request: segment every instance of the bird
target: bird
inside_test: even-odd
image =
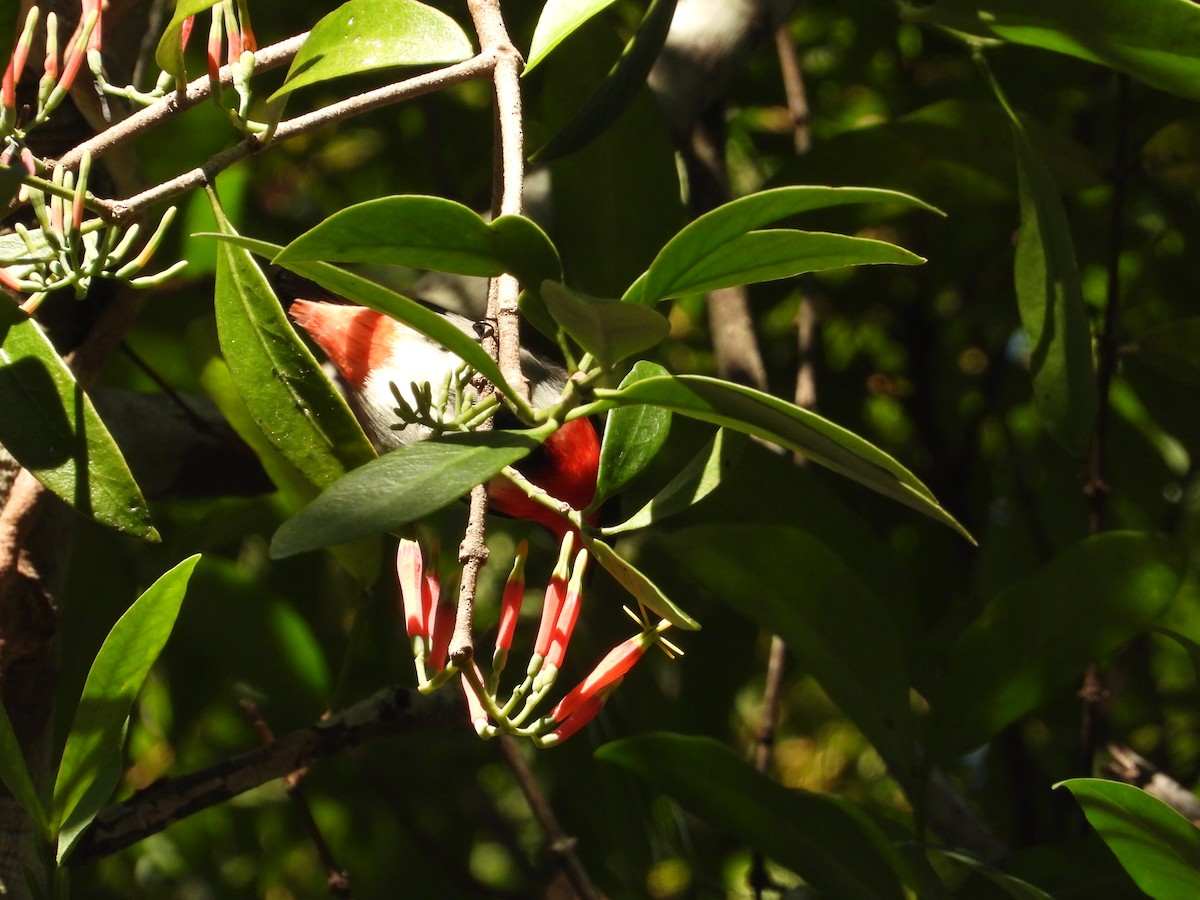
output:
[[[351,405],[365,432],[382,453],[428,437],[431,429],[417,422],[394,428],[398,423],[396,393],[411,405],[415,405],[414,385],[439,385],[464,364],[460,357],[408,325],[369,308],[348,303],[298,297],[291,302],[289,315],[331,362],[344,382]],[[601,448],[598,432],[590,419],[581,418],[566,422],[515,467],[523,477],[576,510],[588,509],[595,496]],[[501,475],[488,482],[492,508],[503,515],[540,523],[560,540],[574,528],[568,520],[546,506],[530,499],[525,492]],[[535,408],[548,406],[558,399],[566,383],[566,372],[546,359],[522,349],[522,369],[530,385],[530,401]],[[469,318],[448,312],[439,313],[467,334],[478,337],[483,327]]]

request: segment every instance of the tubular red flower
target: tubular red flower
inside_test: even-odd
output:
[[[44,78],[52,84],[58,82],[59,66],[57,42],[57,18],[54,13],[48,13],[46,23],[46,53],[44,61]]]
[[[546,663],[557,668],[561,667],[569,641],[578,620],[582,597],[582,582],[588,558],[586,549],[580,549],[576,557],[565,599],[552,635],[549,648],[546,654]]]
[[[99,13],[88,13],[85,6],[84,18],[80,22],[68,46],[62,76],[58,83],[57,88],[64,92],[69,91],[72,84],[85,57],[92,34],[96,33],[99,23]]]
[[[401,540],[397,552],[397,572],[407,633],[410,638],[420,637],[428,639],[430,635],[428,613],[424,600],[423,558],[419,544],[415,541]]]
[[[21,291],[20,286],[14,277],[10,275],[6,268],[0,268],[0,283],[14,291],[19,292]]]
[[[435,672],[440,672],[446,665],[450,643],[455,624],[455,605],[448,603],[438,603],[433,616],[431,645],[432,643],[431,658],[433,667]]]
[[[86,21],[90,14],[95,13],[96,20],[88,39],[86,50],[102,50],[102,42],[103,0],[82,0],[82,20]]]
[[[585,704],[610,686],[619,682],[654,642],[656,636],[654,632],[643,632],[625,641],[610,651],[584,680],[569,692],[552,710],[549,717],[553,722],[562,722],[577,713]]]
[[[549,736],[554,738],[554,743],[560,743],[575,734],[594,719],[605,704],[609,694],[621,683],[621,677],[607,685],[608,690],[603,691],[583,701],[569,717],[550,732]]]
[[[489,716],[481,700],[467,678],[462,676],[459,680],[463,690],[467,704],[471,723],[477,732],[489,723]],[[483,677],[477,665],[472,663],[479,684],[483,684]]]
[[[11,59],[5,70],[2,81],[0,81],[0,106],[11,111],[15,109],[15,86],[14,63]]]
[[[570,556],[573,545],[573,534],[568,531],[562,540],[558,561],[546,590],[540,625],[533,652],[539,656],[544,657],[548,651],[552,635],[557,623],[566,594]]]
[[[215,83],[219,81],[221,46],[223,37],[222,16],[220,8],[213,8],[207,48],[206,52],[208,73],[210,80]]]
[[[525,587],[524,567],[528,551],[528,541],[522,540],[519,545],[513,567],[505,586],[502,599],[501,616],[496,641],[497,649],[509,650],[524,597]]]
[[[19,82],[31,48],[33,34],[40,12],[38,6],[32,6],[27,16],[23,31],[15,46],[10,64],[13,74],[14,83]]]

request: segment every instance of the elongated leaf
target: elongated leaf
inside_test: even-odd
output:
[[[926,259],[897,246],[880,240],[827,233],[775,229],[749,232],[732,239],[709,254],[671,284],[668,295],[674,296],[791,277],[805,273],[849,266],[876,264],[919,265]]]
[[[589,296],[552,281],[544,281],[540,293],[550,314],[577,343],[605,366],[611,366],[631,355],[651,349],[663,340],[671,329],[666,317],[647,307]]]
[[[986,742],[1006,726],[1035,709],[1076,681],[1088,663],[1102,660],[1149,627],[1175,595],[1184,569],[1181,549],[1162,536],[1132,532],[1110,532],[1087,539],[1066,550],[1041,569],[997,594],[951,648],[939,691],[933,697],[933,750],[939,759],[952,759]]]
[[[650,404],[761,437],[797,452],[884,495],[948,525],[970,540],[970,535],[937,501],[927,487],[897,461],[865,440],[816,414],[757,390],[717,379],[701,376],[676,376],[644,379],[623,389],[596,389],[596,396],[614,405]]]
[[[409,325],[456,354],[504,392],[513,395],[497,365],[478,343],[444,317],[414,301],[367,279],[326,263],[312,262],[294,262],[283,266],[350,300],[379,311]],[[233,235],[210,235],[268,259],[278,254],[282,248],[275,244]]]
[[[1138,359],[1162,374],[1189,386],[1200,388],[1200,315],[1165,323],[1140,335],[1137,341]]]
[[[405,445],[355,470],[338,481],[277,530],[271,544],[271,557],[280,558],[391,530],[437,511],[530,453],[544,438],[544,433],[495,431],[458,434]]]
[[[90,785],[99,775],[121,733],[133,703],[151,667],[158,657],[172,630],[192,573],[200,557],[196,555],[186,559],[164,574],[135,601],[109,632],[89,671],[78,707],[68,733],[53,792],[52,821],[56,830],[73,814]]]
[[[1025,880],[1018,878],[981,861],[965,853],[942,849],[938,849],[937,855],[950,859],[973,870],[1013,900],[1053,900],[1053,896]]]
[[[615,0],[547,0],[537,23],[531,44],[525,69],[526,74],[540,63],[557,45],[588,20],[612,4]]]
[[[1015,281],[1021,320],[1030,342],[1034,400],[1049,433],[1070,453],[1080,456],[1090,439],[1098,401],[1092,358],[1091,338],[1070,231],[1062,201],[1047,167],[1033,149],[1022,124],[989,72],[989,78],[996,95],[1011,121],[1017,164],[1021,219],[1015,258]]]
[[[184,21],[188,18],[212,7],[219,0],[178,0],[172,17],[157,46],[155,59],[160,69],[172,75],[180,82],[187,80],[181,42],[181,35]]]
[[[685,510],[698,503],[719,486],[724,477],[738,460],[745,445],[746,436],[739,432],[720,429],[717,433],[675,477],[648,503],[626,521],[618,525],[602,529],[602,533],[608,536],[646,527]],[[655,407],[635,407],[632,409],[658,409]]]
[[[273,101],[301,87],[343,76],[393,67],[453,63],[468,59],[474,52],[470,39],[458,24],[445,13],[414,0],[347,0],[317,23],[293,60],[284,83],[271,97]]]
[[[121,531],[150,540],[159,540],[144,499],[120,451],[85,392],[38,325],[5,298],[0,298],[0,444],[45,486],[81,514]]]
[[[271,444],[317,488],[325,487],[352,469],[376,457],[373,449],[347,406],[288,321],[265,276],[248,250],[223,241],[218,252],[215,299],[218,338],[232,377],[245,406]],[[214,199],[214,210],[220,228],[229,235],[234,233]]]
[[[48,836],[49,828],[47,816],[24,759],[21,747],[4,704],[0,701],[0,781],[27,813],[41,835]]]
[[[781,636],[802,667],[811,673],[828,695],[875,746],[902,783],[912,770],[914,731],[909,702],[909,683],[897,627],[882,600],[837,556],[810,533],[773,525],[719,525],[687,527],[662,541],[690,579],[766,629]]]
[[[608,498],[618,493],[626,487],[649,465],[668,437],[672,413],[650,405],[614,408],[609,414],[605,424],[599,464],[595,499],[589,509],[596,509]],[[647,377],[667,375],[667,370],[658,364],[643,360],[636,363],[621,383],[621,388]]]
[[[677,284],[684,283],[692,269],[732,240],[771,223],[814,209],[850,204],[887,203],[938,211],[919,200],[899,192],[869,188],[810,186],[790,186],[760,192],[727,203],[691,222],[663,247],[643,277],[630,288],[622,299],[652,305],[665,298],[678,295]]]
[[[1037,0],[940,0],[930,4],[902,6],[902,13],[909,21],[946,27],[965,34],[1003,40],[1038,47],[1109,66],[1157,88],[1192,99],[1200,99],[1200,8],[1185,0],[1067,0],[1050,4]]]
[[[464,275],[493,276],[509,272],[527,286],[538,286],[544,279],[558,280],[562,274],[557,252],[539,226],[520,216],[505,216],[490,224],[463,204],[433,196],[408,195],[378,198],[343,209],[291,242],[273,261],[285,267],[297,262],[328,261],[403,265]]]
[[[687,630],[699,630],[699,623],[674,603],[643,573],[617,553],[611,546],[596,538],[585,535],[584,542],[594,558],[627,591],[649,609],[677,627]]]
[[[715,740],[664,733],[651,733],[611,743],[597,750],[597,757],[637,773],[678,801],[688,812],[733,835],[749,847],[796,872],[821,896],[875,900],[904,897],[903,882],[909,878],[908,866],[866,814],[841,797],[785,788],[760,774]]]
[[[588,100],[576,116],[530,158],[531,162],[543,163],[568,154],[584,147],[601,134],[624,112],[644,83],[666,41],[677,0],[652,0],[639,28],[626,46],[619,60],[600,87]]]
[[[105,756],[96,768],[95,776],[73,811],[62,824],[57,836],[56,861],[61,865],[90,825],[98,812],[107,804],[117,787],[124,769],[124,749],[128,731],[129,719],[127,715],[114,742],[109,746]]]
[[[1200,895],[1200,835],[1195,826],[1166,804],[1132,785],[1099,779],[1077,778],[1055,785],[1070,790],[1089,821],[1139,888],[1152,898],[1180,898]]]

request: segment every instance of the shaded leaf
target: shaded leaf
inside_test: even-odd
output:
[[[1058,783],[1057,787],[1067,787],[1079,803],[1088,821],[1104,841],[1139,888],[1152,898],[1190,897],[1200,894],[1200,833],[1193,824],[1163,802],[1132,785],[1100,779],[1078,778]]]
[[[289,322],[268,281],[248,250],[223,241],[219,247],[216,276],[215,305],[219,343],[242,401],[260,429],[280,454],[318,488],[327,486],[348,471],[374,458],[376,454],[345,402]],[[224,233],[235,234],[214,199],[214,212]]]
[[[931,697],[933,709],[933,752],[945,761],[980,746],[1008,725],[1032,711],[1076,681],[1089,663],[1103,660],[1130,639],[1146,630],[1174,597],[1183,572],[1181,549],[1163,536],[1133,532],[1107,532],[1075,544],[1032,575],[999,592],[951,647],[938,692]]]
[[[151,667],[158,657],[172,630],[192,573],[200,557],[195,555],[186,559],[164,574],[133,603],[112,628],[93,662],[67,736],[53,791],[52,821],[56,830],[70,818],[78,818],[76,811],[92,783],[99,777],[121,734],[133,703]],[[102,798],[87,814],[93,817],[107,798]]]
[[[270,98],[272,102],[298,88],[343,76],[393,67],[453,63],[470,58],[474,52],[470,39],[459,25],[445,13],[414,0],[347,0],[317,23],[293,60],[284,83]]]
[[[29,816],[40,834],[47,835],[49,828],[47,816],[26,764],[19,741],[15,733],[4,703],[0,702],[0,782],[17,801]]]
[[[177,0],[174,13],[156,47],[155,60],[159,68],[175,77],[180,82],[187,81],[181,39],[183,25],[186,19],[212,7],[219,0]]]
[[[814,209],[850,204],[887,203],[936,211],[918,199],[898,192],[869,188],[806,186],[790,186],[763,191],[729,202],[699,217],[685,227],[663,247],[643,277],[630,288],[622,299],[652,305],[661,300],[684,293],[675,286],[689,283],[691,271],[731,241],[765,225]]]
[[[538,446],[545,435],[537,432],[492,431],[457,434],[407,444],[370,462],[343,477],[277,530],[270,547],[271,557],[280,558],[388,531],[437,511],[522,458]]]
[[[527,73],[540,63],[557,45],[588,20],[612,4],[615,0],[547,0],[539,17],[531,43],[524,72]]]
[[[602,529],[603,534],[612,535],[647,527],[672,515],[682,512],[698,503],[719,486],[723,478],[737,462],[745,445],[746,436],[739,432],[720,429],[716,434],[661,491],[636,513],[621,524]],[[659,409],[656,407],[633,407],[632,409]]]
[[[672,557],[679,561],[687,577],[769,631],[782,637],[802,668],[811,673],[830,698],[878,750],[902,784],[912,770],[914,729],[909,700],[909,686],[898,629],[882,600],[839,557],[810,533],[776,525],[736,525],[718,524],[686,528],[662,540]]]
[[[608,128],[628,107],[645,81],[666,41],[677,0],[652,0],[642,21],[611,72],[574,118],[529,158],[531,162],[543,163],[574,152],[586,146]]]
[[[121,531],[150,540],[159,540],[144,499],[120,451],[88,397],[38,325],[8,300],[0,297],[0,444],[47,488],[81,514]]]
[[[665,733],[652,733],[609,743],[597,751],[597,758],[620,765],[642,776],[696,816],[802,876],[813,890],[824,896],[870,900],[905,897],[902,882],[908,875],[906,863],[865,813],[840,797],[786,788],[760,774],[715,740]]]
[[[1092,359],[1092,341],[1069,227],[1060,195],[1044,162],[1033,149],[1021,123],[996,82],[988,73],[995,94],[1010,118],[1016,152],[1021,219],[1015,254],[1015,281],[1020,317],[1030,343],[1034,402],[1049,432],[1066,451],[1080,456],[1090,440],[1098,402]]]
[[[657,407],[647,406],[632,406],[615,408],[609,414],[605,423],[599,463],[595,498],[589,509],[596,509],[608,498],[618,493],[630,484],[650,463],[668,437],[672,413]],[[621,383],[621,388],[643,378],[669,374],[666,369],[655,363],[643,360],[636,362]]]
[[[1200,388],[1200,315],[1168,322],[1147,331],[1139,336],[1136,343],[1138,359],[1162,374],[1188,386]]]
[[[668,598],[647,576],[617,553],[610,545],[599,539],[586,534],[583,539],[589,551],[596,560],[619,584],[642,604],[660,617],[685,630],[699,630],[699,623]]]
[[[934,3],[902,6],[902,15],[912,22],[945,27],[965,34],[1034,46],[1109,66],[1159,89],[1193,99],[1200,99],[1200,9],[1195,4],[1178,0],[1092,0],[1049,4],[1035,0],[1005,0],[1001,3],[976,0],[938,0]]]
[[[650,404],[761,437],[803,454],[814,461],[950,526],[970,540],[970,535],[937,501],[928,489],[911,473],[890,456],[863,439],[814,413],[755,389],[704,376],[676,376],[644,379],[622,389],[596,389],[596,396],[613,405]]]
[[[609,367],[631,355],[651,349],[663,340],[671,329],[666,317],[644,306],[589,296],[552,281],[544,281],[541,286],[540,294],[550,314],[566,333],[603,365]]]

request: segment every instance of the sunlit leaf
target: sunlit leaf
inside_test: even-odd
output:
[[[616,408],[609,413],[605,425],[598,469],[596,492],[591,508],[596,509],[608,498],[618,493],[631,483],[651,462],[668,437],[671,419],[671,412],[648,405]],[[643,360],[636,363],[620,384],[624,387],[642,378],[666,375],[668,371],[658,364]]]
[[[588,20],[612,4],[615,0],[547,0],[537,23],[527,58],[525,69],[526,73],[533,69],[562,41]]]
[[[906,897],[902,884],[909,876],[906,863],[865,813],[841,797],[786,788],[759,773],[724,746],[710,739],[663,733],[652,733],[609,743],[597,751],[597,757],[636,772],[680,803],[688,812],[716,828],[730,833],[739,841],[800,875],[821,896],[878,900]]]
[[[1162,536],[1133,532],[1108,532],[1074,544],[1032,575],[999,592],[952,646],[942,674],[940,690],[930,697],[934,712],[932,749],[939,759],[952,759],[984,743],[1008,725],[1036,709],[1078,680],[1087,664],[1103,660],[1129,640],[1147,629],[1175,596],[1182,575],[1183,557],[1179,547]]]
[[[347,474],[279,528],[271,542],[271,555],[276,559],[388,531],[437,511],[530,453],[544,437],[532,432],[491,431],[456,434],[405,445]]]
[[[186,19],[214,6],[219,0],[177,0],[174,13],[157,45],[155,60],[160,69],[172,75],[181,82],[186,80],[186,74],[181,39],[183,25]]]
[[[700,627],[699,623],[673,602],[643,573],[620,555],[609,545],[600,539],[585,535],[584,540],[588,549],[599,564],[627,591],[648,609],[681,629],[697,631]]]
[[[1089,778],[1076,778],[1057,784],[1070,790],[1090,823],[1141,890],[1153,898],[1191,897],[1200,894],[1200,833],[1192,823],[1166,804],[1137,787],[1123,783]]]
[[[666,317],[644,306],[588,296],[551,281],[544,281],[540,293],[550,314],[583,349],[593,355],[602,365],[611,366],[629,356],[651,349],[663,340],[671,329]]]
[[[394,67],[453,63],[468,59],[474,52],[470,39],[458,24],[445,13],[414,0],[347,0],[317,23],[293,60],[284,83],[272,96],[272,101],[298,88],[338,77]]]
[[[120,451],[88,397],[38,325],[7,299],[0,297],[0,444],[47,488],[81,514],[123,532],[151,540],[159,540],[144,499]]]

